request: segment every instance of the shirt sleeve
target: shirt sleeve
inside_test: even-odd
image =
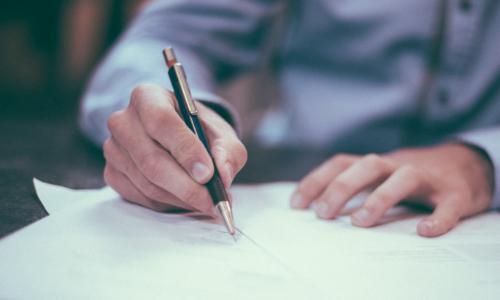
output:
[[[491,208],[496,209],[500,208],[500,126],[499,126],[480,129],[463,133],[458,136],[459,140],[467,144],[477,147],[482,150],[487,154],[493,165],[494,173],[494,190]]]
[[[274,21],[284,5],[278,0],[169,0],[153,2],[142,11],[97,69],[89,83],[81,101],[79,124],[85,134],[100,146],[108,136],[107,120],[112,113],[127,106],[131,92],[134,87],[142,83],[155,83],[171,90],[166,68],[161,52],[164,47],[173,46],[179,59],[183,63],[194,98],[208,103],[210,107],[218,112],[231,124],[236,125],[237,117],[231,106],[216,94],[216,86],[226,79],[256,68],[266,61],[266,39],[269,35]]]

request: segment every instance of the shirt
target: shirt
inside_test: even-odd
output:
[[[407,146],[426,145],[453,140],[459,140],[484,150],[494,164],[495,178],[494,207],[500,207],[500,46],[500,2],[493,0],[336,0],[156,0],[143,10],[96,71],[82,100],[80,123],[83,131],[97,143],[102,143],[109,135],[106,124],[109,114],[128,105],[131,89],[143,82],[158,83],[170,89],[161,52],[165,46],[173,46],[186,71],[195,98],[209,103],[233,124],[237,117],[229,104],[216,93],[217,87],[225,80],[255,70],[264,65],[271,66],[279,86],[281,104],[277,114],[283,117],[280,133],[275,142],[283,145],[351,152],[381,152]]]

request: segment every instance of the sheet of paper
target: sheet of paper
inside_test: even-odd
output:
[[[294,268],[295,272],[302,274],[306,280],[314,282],[326,292],[331,291],[337,299],[497,299],[500,295],[500,213],[492,212],[464,221],[454,230],[442,237],[430,239],[417,236],[416,226],[422,215],[400,207],[395,208],[389,212],[384,222],[375,228],[365,229],[352,226],[348,215],[329,221],[318,220],[310,211],[298,211],[289,209],[287,199],[294,189],[293,185],[282,184],[259,188],[251,187],[241,187],[238,191],[239,195],[248,195],[240,206],[239,212],[250,214],[256,204],[250,201],[260,201],[259,206],[264,207],[256,217],[241,218],[253,224],[247,227],[247,233],[255,237],[270,251]],[[353,206],[364,200],[362,196],[353,200]],[[269,199],[282,199],[278,201],[269,201]]]
[[[54,204],[49,210],[52,215],[24,229],[0,242],[0,298],[17,299],[124,299],[132,298],[161,299],[252,299],[270,296],[302,299],[310,294],[310,289],[290,269],[251,239],[243,235],[238,236],[237,243],[227,234],[224,227],[211,221],[158,213],[125,202],[115,197],[103,199],[102,192],[85,191],[87,198],[83,200],[73,196],[74,191],[58,189],[44,191],[53,197],[58,194],[60,201],[73,201],[67,205]],[[45,197],[41,192],[40,197],[45,206]]]
[[[415,226],[421,216],[401,208],[392,210],[384,224],[369,230],[352,227],[347,216],[330,221],[320,221],[309,211],[296,211],[288,208],[288,198],[295,184],[281,183],[258,186],[240,186],[233,189],[235,217],[238,227],[245,233],[236,244],[229,239],[221,225],[186,217],[155,213],[122,201],[102,190],[78,192],[41,184],[46,195],[37,190],[44,205],[46,196],[57,202],[71,201],[71,204],[54,204],[49,211],[51,216],[0,242],[0,298],[24,299],[41,298],[71,298],[116,299],[120,298],[219,299],[322,299],[497,299],[500,294],[500,218],[498,213],[490,213],[465,221],[445,237],[427,240],[416,235]]]
[[[117,196],[116,192],[111,188],[107,186],[100,189],[94,189],[80,190],[76,191],[62,186],[53,185],[34,178],[33,183],[37,194],[44,207],[49,214],[52,215],[72,206],[82,201],[85,201],[89,199],[100,199],[104,200],[113,198]]]

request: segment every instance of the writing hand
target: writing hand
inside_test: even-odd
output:
[[[108,121],[111,137],[104,142],[103,149],[106,162],[104,173],[105,181],[125,199],[143,206],[160,211],[179,209],[194,210],[211,214],[213,205],[207,190],[203,185],[212,177],[214,168],[212,161],[204,146],[185,124],[177,111],[175,97],[172,93],[157,85],[144,84],[134,89],[128,107],[112,114]],[[247,151],[236,135],[232,127],[216,113],[201,103],[197,103],[200,119],[210,142],[211,150],[224,184],[228,188],[235,176],[247,161]]]

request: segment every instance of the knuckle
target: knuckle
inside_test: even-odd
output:
[[[149,153],[144,155],[140,158],[138,163],[142,170],[146,178],[147,178],[153,182],[159,182],[161,179],[162,172],[161,165],[159,162],[159,156],[153,153]]]
[[[161,136],[165,134],[165,127],[168,126],[169,122],[171,118],[171,114],[166,110],[164,109],[152,110],[149,115],[147,120],[145,120],[144,125],[147,132],[151,135],[156,137]]]
[[[130,100],[129,106],[133,109],[137,109],[142,101],[142,97],[137,96],[140,94],[142,94],[142,92],[137,92],[137,88],[133,90]]]
[[[339,179],[335,179],[332,183],[332,189],[337,193],[344,196],[347,195],[349,195],[352,188],[351,184],[349,182]]]
[[[246,163],[248,159],[248,153],[246,147],[238,140],[237,139],[230,147],[231,151],[230,152],[229,158],[230,162],[232,165],[234,170],[238,170],[239,171]]]
[[[313,175],[309,175],[303,180],[299,183],[298,189],[303,196],[307,198],[310,198],[312,194],[313,195],[315,190],[319,188],[321,185],[321,181],[317,176]]]
[[[385,161],[379,155],[375,154],[368,154],[363,158],[364,162],[370,166],[376,167],[380,167],[385,165]]]
[[[395,170],[395,166],[389,159],[379,156],[381,155],[375,154],[367,154],[363,159],[364,163],[365,163],[367,168],[370,168],[382,170],[388,172]]]
[[[148,94],[154,89],[156,88],[156,86],[152,84],[145,83],[137,85],[131,92],[130,105],[133,107],[138,107],[144,99],[146,99]]]
[[[392,195],[386,191],[375,191],[373,195],[375,206],[379,206],[388,207],[392,205]]]
[[[414,179],[419,177],[420,175],[420,170],[416,167],[412,165],[408,164],[401,166],[399,170],[400,172],[405,178],[410,179]]]
[[[185,161],[189,159],[193,156],[202,151],[199,147],[201,146],[194,136],[189,133],[181,134],[177,137],[173,147],[172,152],[176,159],[180,161]]]
[[[239,160],[239,167],[241,167],[246,164],[246,163],[248,160],[248,152],[246,148],[242,142],[238,141],[236,148],[236,152],[238,156]]]
[[[111,139],[107,138],[103,144],[103,153],[104,157],[108,162],[111,156],[113,152],[113,147]]]
[[[112,113],[108,119],[107,124],[108,128],[111,133],[115,133],[115,132],[119,131],[122,125],[123,120],[124,116],[124,112],[125,111],[122,110]]]
[[[340,166],[341,167],[346,167],[350,164],[351,160],[351,156],[347,154],[341,153],[336,155],[330,160],[331,164]]]
[[[106,164],[105,168],[104,166],[103,174],[104,180],[106,184],[112,187],[114,187],[114,181],[112,177],[112,172],[108,164]]]
[[[421,170],[414,166],[410,165],[405,165],[401,167],[400,167],[397,175],[411,187],[411,189],[415,189],[420,186],[423,186],[424,183],[434,181],[428,177],[430,176],[426,176]]]
[[[143,83],[136,86],[132,91],[130,97],[130,101],[129,106],[137,110],[144,108],[143,104],[146,102],[151,103],[156,103],[156,106],[162,106],[162,104],[174,104],[174,97],[172,92],[167,91],[161,86],[156,84],[148,83]],[[166,102],[162,101],[166,99]]]

